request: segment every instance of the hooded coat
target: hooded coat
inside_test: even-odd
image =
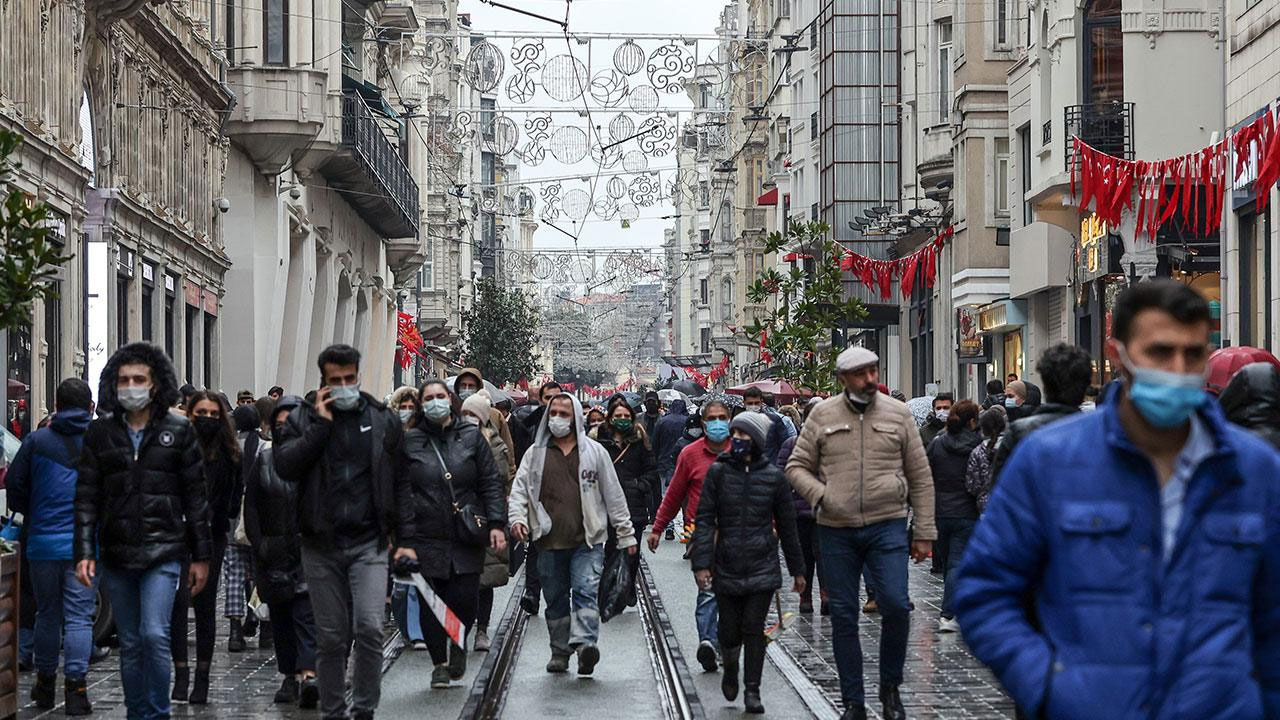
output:
[[[498,433],[502,440],[508,466],[514,466],[517,461],[515,455],[516,446],[507,421],[501,411],[490,407],[490,419],[493,429]],[[482,389],[484,389],[484,378],[477,368],[464,368],[456,378],[452,389],[455,395],[461,397],[457,389],[459,380],[465,375],[471,375],[476,378]]]
[[[1230,380],[1219,397],[1219,401],[1228,420],[1250,430],[1276,448],[1280,450],[1280,370],[1268,363],[1252,363],[1241,368]]]
[[[5,477],[8,510],[23,513],[23,549],[30,560],[69,560],[73,559],[74,513],[78,466],[84,434],[91,422],[90,413],[82,408],[56,411],[48,427],[37,429],[25,439]]]
[[[590,546],[603,544],[607,538],[609,524],[614,528],[619,549],[625,549],[637,543],[626,498],[614,469],[609,453],[598,443],[586,436],[583,410],[575,397],[568,395],[572,403],[574,416],[573,430],[576,434],[579,460],[579,489],[582,507],[585,542]],[[510,525],[521,524],[528,528],[531,542],[535,542],[550,532],[551,516],[539,500],[545,458],[553,439],[547,427],[547,414],[541,412],[534,441],[525,454],[518,469],[508,500],[508,520]]]
[[[99,408],[106,414],[91,422],[83,438],[75,497],[75,560],[100,559],[116,569],[147,570],[160,563],[180,560],[208,561],[211,556],[210,510],[200,448],[190,421],[168,410],[181,398],[173,367],[163,349],[147,343],[133,343],[117,350],[103,368],[99,390]],[[138,363],[150,366],[153,385],[150,415],[139,450],[134,450],[123,410],[119,405],[115,382],[120,366]]]
[[[668,413],[656,422],[652,438],[652,448],[659,471],[664,478],[669,478],[674,472],[675,463],[679,451],[677,446],[684,432],[689,417],[685,400],[677,399],[670,403]]]
[[[937,435],[929,447],[927,453],[934,483],[935,518],[957,518],[978,519],[978,510],[975,497],[968,492],[965,482],[970,454],[983,440],[981,433],[963,427],[959,432],[945,431]]]
[[[649,447],[641,427],[633,425],[629,434],[620,437],[611,427],[601,426],[598,433],[598,442],[606,449],[614,464],[614,468],[627,500],[633,526],[638,530],[646,526],[653,518],[661,498],[661,487],[653,452]]]

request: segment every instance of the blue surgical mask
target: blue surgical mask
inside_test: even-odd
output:
[[[424,403],[423,407],[424,413],[429,420],[438,424],[451,415],[452,411],[452,407],[450,401],[444,398],[434,398]]]
[[[359,383],[348,385],[342,385],[330,386],[330,395],[336,408],[342,411],[350,411],[356,407],[360,397],[360,387]]]
[[[745,463],[750,457],[753,446],[753,442],[748,439],[734,437],[731,441],[730,453],[732,457]]]
[[[460,390],[459,390],[457,394],[460,399],[464,400],[478,392],[474,389],[470,388],[465,388]]]
[[[1128,394],[1142,416],[1152,425],[1158,428],[1174,428],[1184,423],[1204,401],[1204,376],[1198,373],[1178,373],[1151,368],[1133,367],[1126,354],[1121,352],[1122,362],[1131,375],[1128,385]]]
[[[1018,404],[1016,398],[1009,396],[1005,398],[1004,404],[1006,408],[1012,409],[1018,407]]]
[[[402,424],[407,424],[412,418],[414,414],[414,409],[399,409],[397,412]]]
[[[730,435],[729,421],[718,419],[716,420],[709,420],[704,422],[707,439],[714,443],[721,443]]]

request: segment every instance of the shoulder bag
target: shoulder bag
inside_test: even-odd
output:
[[[452,474],[442,456],[434,439],[428,439],[439,463],[446,483],[449,489],[453,513],[453,519],[455,534],[457,541],[465,545],[476,547],[484,547],[488,545],[487,522],[484,515],[477,511],[474,503],[459,505],[452,483]]]

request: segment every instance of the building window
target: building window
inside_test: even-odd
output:
[[[998,218],[1009,218],[1009,142],[1008,138],[996,138],[995,143],[994,154],[995,170],[994,174],[993,203],[994,214]]]
[[[995,43],[995,49],[1000,50],[1004,50],[1009,49],[1010,0],[995,0],[995,28],[996,32]]]
[[[193,384],[195,364],[195,341],[197,330],[199,309],[184,302],[185,344],[185,358],[184,367],[186,376],[185,381]]]
[[[50,282],[51,292],[44,297],[44,334],[47,350],[45,361],[46,408],[51,412],[56,408],[55,397],[57,386],[61,380],[62,364],[61,352],[63,340],[62,335],[62,317],[60,297],[61,282]]]
[[[1020,160],[1020,194],[1018,199],[1023,209],[1023,226],[1030,225],[1033,221],[1033,215],[1032,204],[1028,198],[1031,187],[1031,163],[1032,145],[1030,124],[1018,128],[1018,136]]]
[[[719,241],[722,245],[722,249],[727,248],[733,243],[732,232],[732,226],[730,220],[732,216],[731,204],[727,201],[721,204],[720,212],[722,219],[719,236]]]
[[[734,313],[734,305],[733,282],[731,278],[726,277],[721,280],[721,320],[727,323],[732,321]]]
[[[289,33],[288,12],[288,0],[263,0],[263,33],[264,63],[271,65],[288,65],[288,37]]]
[[[116,336],[116,347],[120,347],[129,343],[128,325],[129,304],[128,300],[130,280],[127,275],[118,274],[116,280],[117,285],[116,292],[116,313],[117,317]]]
[[[1123,35],[1120,23],[1121,0],[1093,0],[1085,7],[1084,24],[1085,50],[1083,54],[1085,99],[1087,103],[1121,102],[1124,98],[1123,57]]]
[[[707,278],[701,278],[700,283],[699,290],[700,304],[705,305],[709,304],[709,283]]]
[[[419,290],[426,291],[434,291],[434,239],[429,236],[426,239],[426,245],[425,260],[423,265],[419,272],[418,285]]]
[[[710,184],[706,181],[699,182],[699,205],[701,208],[705,208],[709,207],[710,199]]]
[[[711,332],[710,328],[704,327],[700,329],[700,353],[707,354],[711,352],[710,336]]]
[[[496,100],[492,98],[481,98],[480,126],[483,139],[493,141],[494,139],[495,118]]]
[[[950,20],[937,22],[938,76],[939,122],[948,122],[952,101],[952,25]]]
[[[700,248],[702,252],[710,252],[710,229],[699,229],[700,243]]]
[[[151,265],[143,262],[142,271],[142,287],[140,311],[141,319],[141,337],[143,341],[150,342],[153,338],[153,332],[152,328],[153,318],[154,276],[155,268]]]
[[[817,112],[812,112],[810,119],[810,137],[811,141],[817,141],[819,138],[819,120]]]
[[[209,387],[214,385],[213,361],[215,353],[214,343],[215,329],[217,317],[211,314],[205,313],[204,332],[203,360],[204,374],[204,386]]]
[[[229,66],[234,66],[236,62],[235,50],[236,44],[236,19],[235,0],[225,0],[224,5],[224,43],[226,48],[225,52],[227,60]]]

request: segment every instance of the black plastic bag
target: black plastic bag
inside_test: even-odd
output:
[[[598,611],[601,622],[607,622],[614,617],[621,614],[629,604],[635,592],[636,568],[638,556],[633,556],[625,551],[616,551],[608,558],[602,573],[598,589]]]

